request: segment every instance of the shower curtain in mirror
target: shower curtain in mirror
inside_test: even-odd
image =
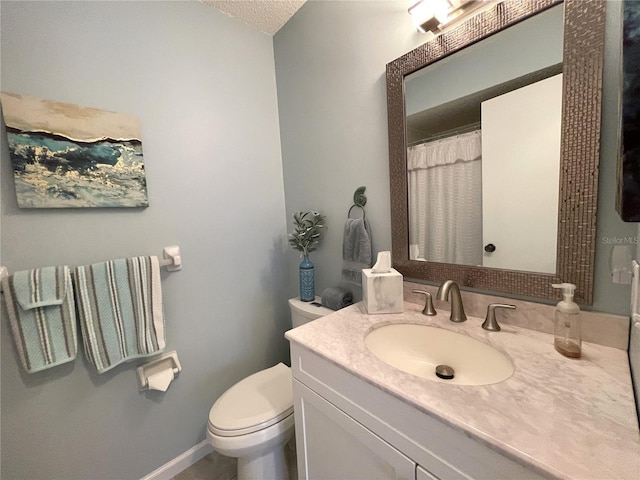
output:
[[[408,147],[409,226],[410,252],[410,259],[470,265],[482,265],[482,219],[481,130],[470,132]]]

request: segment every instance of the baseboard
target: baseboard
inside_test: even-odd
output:
[[[186,469],[208,454],[212,452],[213,450],[210,444],[205,440],[168,462],[144,477],[140,480],[170,480],[178,474]]]

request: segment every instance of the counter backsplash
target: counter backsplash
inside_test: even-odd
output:
[[[496,319],[500,322],[547,333],[553,334],[554,324],[555,305],[550,305],[479,293],[461,291],[465,312],[474,317],[485,318],[487,307],[490,303],[504,303],[516,305],[516,310],[496,309]],[[629,337],[630,319],[624,316],[597,312],[581,311],[582,333],[582,340],[588,342],[623,350],[627,350]],[[424,295],[416,294],[411,290],[426,290],[432,293],[436,310],[450,310],[450,305],[446,302],[435,300],[435,295],[438,287],[408,281],[404,281],[404,300],[416,304],[424,304]]]

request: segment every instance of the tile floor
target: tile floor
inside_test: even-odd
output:
[[[236,468],[237,464],[236,459],[223,456],[214,452],[207,455],[193,465],[182,472],[175,476],[173,480],[236,480]],[[288,463],[290,480],[297,480],[297,469],[295,449],[295,438],[284,448]],[[265,479],[263,480],[282,480],[280,479]]]

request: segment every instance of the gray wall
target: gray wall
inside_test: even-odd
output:
[[[81,356],[72,364],[29,376],[20,371],[4,317],[1,323],[2,478],[139,478],[203,440],[208,408],[222,391],[244,375],[288,357],[282,334],[290,325],[286,298],[297,294],[297,256],[284,242],[293,211],[319,209],[328,215],[328,230],[320,250],[311,255],[317,267],[317,291],[340,281],[342,228],[356,187],[367,185],[367,214],[372,226],[376,250],[391,249],[390,230],[385,64],[425,41],[412,27],[404,1],[309,1],[273,39],[196,2],[0,2],[3,90],[132,114],[140,117],[151,206],[143,210],[30,211],[17,209],[4,135],[1,147],[1,259],[12,271],[51,264],[80,264],[133,255],[159,254],[164,245],[181,244],[185,264],[183,272],[162,274],[169,349],[178,349],[184,370],[166,393],[137,393],[134,363],[97,376]],[[605,74],[595,299],[597,310],[628,313],[628,287],[611,285],[607,261],[611,248],[603,238],[637,236],[636,225],[622,223],[614,210],[618,112],[619,2],[610,2],[607,18],[608,40]]]
[[[320,250],[311,254],[317,270],[317,291],[340,282],[342,230],[353,192],[359,185],[366,185],[368,198],[366,210],[372,225],[375,251],[391,249],[385,71],[385,64],[426,41],[413,28],[403,0],[368,2],[364,1],[308,2],[276,35],[274,40],[287,212],[317,208],[327,215],[329,229]],[[618,129],[620,114],[618,106],[619,83],[620,1],[609,1],[607,11],[607,36],[603,99],[603,118],[598,206],[595,292],[593,309],[607,312],[629,314],[629,287],[611,284],[608,262],[612,246],[606,239],[636,237],[636,225],[623,223],[615,211],[616,165],[618,150]],[[296,282],[295,264],[290,266],[292,288]]]
[[[2,202],[1,207],[2,241],[1,262],[12,271],[54,264],[76,265],[135,255],[161,255],[163,246],[177,244],[182,248],[184,270],[162,275],[167,331],[167,349],[177,349],[184,370],[165,393],[138,393],[134,362],[98,376],[80,352],[75,362],[33,375],[22,373],[4,317],[1,323],[2,479],[125,479],[142,477],[203,440],[210,406],[226,388],[250,373],[288,359],[288,346],[282,335],[291,326],[286,297],[288,278],[287,262],[294,257],[285,242],[286,228],[272,39],[198,2],[1,2],[2,90],[135,115],[140,118],[150,203],[147,209],[22,210],[17,208],[5,135],[1,135]]]
[[[303,210],[319,210],[326,214],[328,228],[319,250],[310,255],[316,266],[316,293],[320,294],[325,287],[340,283],[343,226],[356,188],[366,186],[367,204],[365,208],[374,238],[374,250],[387,250],[391,248],[385,64],[425,41],[412,26],[405,0],[390,1],[308,1],[274,37],[274,42],[287,213],[290,227],[293,212]],[[296,292],[297,268],[291,264],[291,294]]]

